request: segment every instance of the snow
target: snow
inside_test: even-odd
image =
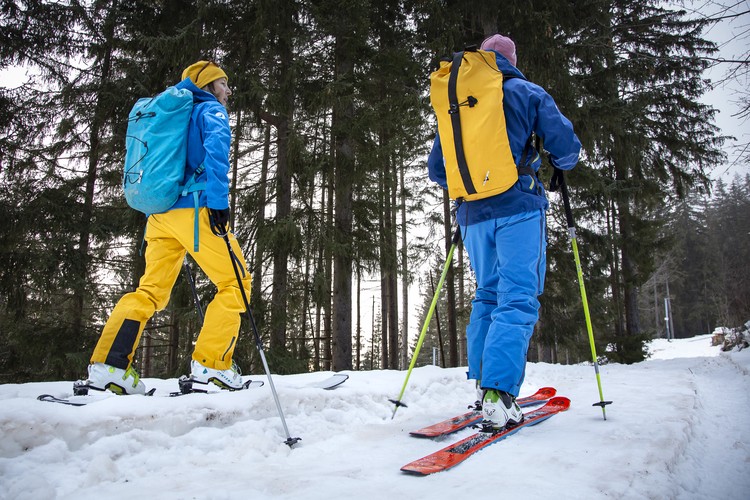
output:
[[[402,473],[399,467],[472,432],[467,429],[444,441],[409,437],[407,432],[461,413],[475,398],[473,383],[465,379],[465,368],[445,369],[430,366],[414,369],[402,401],[408,404],[391,419],[393,406],[387,399],[397,397],[407,373],[396,371],[349,372],[349,381],[331,392],[313,387],[331,373],[273,376],[291,436],[303,438],[293,449],[282,443],[286,438],[269,386],[235,393],[165,397],[178,386],[175,380],[145,379],[147,386],[157,388],[155,396],[108,397],[82,408],[36,401],[42,392],[65,398],[72,391],[72,381],[0,385],[0,499],[106,498],[211,499],[453,499],[512,496],[520,498],[615,499],[747,499],[750,495],[750,350],[726,352],[711,346],[710,335],[672,341],[656,340],[650,344],[651,359],[635,365],[608,364],[600,367],[604,399],[614,401],[603,420],[601,408],[592,406],[600,398],[591,364],[567,366],[529,363],[522,395],[550,385],[573,401],[569,410],[491,446],[449,471],[421,478]]]

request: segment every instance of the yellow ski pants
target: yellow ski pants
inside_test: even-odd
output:
[[[112,312],[104,328],[91,358],[91,363],[100,362],[127,370],[131,363],[145,325],[155,312],[166,308],[172,289],[181,269],[186,251],[190,254],[217,288],[216,295],[207,307],[203,325],[196,342],[192,358],[208,367],[221,370],[230,368],[239,330],[241,315],[245,309],[239,286],[225,241],[211,232],[207,208],[201,208],[199,214],[199,251],[194,253],[194,209],[183,208],[149,216],[145,236],[147,244],[145,256],[146,267],[137,289],[121,298]],[[230,232],[228,236],[234,253],[240,259],[237,263],[244,288],[249,300],[251,288],[251,279],[235,236]]]

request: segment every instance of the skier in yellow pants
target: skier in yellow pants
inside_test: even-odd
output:
[[[202,207],[199,218],[200,250],[193,253],[193,209],[184,208],[150,216],[146,227],[146,270],[136,291],[123,295],[108,319],[91,359],[91,364],[105,364],[100,369],[108,371],[109,367],[130,367],[145,324],[155,312],[166,307],[174,284],[180,272],[186,250],[217,287],[217,293],[206,309],[204,323],[195,345],[193,359],[230,388],[240,388],[241,380],[237,371],[232,369],[232,356],[237,340],[241,314],[245,310],[243,300],[224,239],[211,234],[208,210]],[[133,392],[133,384],[143,386],[134,374],[129,382],[116,379],[110,382],[127,385],[124,392]],[[247,296],[251,295],[250,276],[243,261],[241,274],[245,276],[243,283]],[[234,235],[229,234],[235,255],[242,255]]]
[[[187,131],[188,145],[186,178],[193,176],[206,188],[200,192],[197,210],[192,193],[184,193],[169,210],[148,216],[145,238],[147,245],[145,256],[146,269],[136,290],[123,296],[110,315],[90,360],[89,378],[82,384],[95,389],[108,390],[122,394],[144,394],[145,386],[132,366],[133,357],[145,325],[155,312],[165,308],[187,251],[217,288],[217,293],[207,308],[203,325],[195,345],[191,365],[191,380],[205,385],[211,382],[225,389],[238,389],[242,387],[241,374],[232,359],[245,306],[225,239],[213,233],[211,227],[229,227],[228,191],[229,151],[231,135],[225,106],[231,93],[225,72],[211,61],[198,61],[183,71],[183,81],[176,86],[193,92],[194,106]],[[246,295],[250,296],[250,277],[234,234],[227,232]]]

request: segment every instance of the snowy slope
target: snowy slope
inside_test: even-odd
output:
[[[85,407],[72,407],[36,401],[38,394],[70,395],[72,381],[0,386],[0,499],[92,498],[238,499],[434,499],[501,498],[504,491],[516,498],[608,499],[613,498],[750,499],[750,350],[721,354],[707,336],[651,344],[652,359],[636,365],[604,365],[601,372],[605,399],[613,400],[604,422],[600,408],[590,406],[599,399],[591,365],[562,366],[539,363],[529,365],[523,395],[549,384],[573,401],[570,410],[484,450],[450,471],[422,478],[400,473],[399,467],[450,442],[411,438],[407,432],[461,412],[475,399],[473,384],[465,380],[465,369],[418,368],[413,373],[403,400],[408,404],[391,419],[392,403],[403,383],[405,372],[389,371],[353,372],[346,383],[332,392],[309,387],[329,375],[324,373],[274,377],[292,437],[303,438],[291,451],[284,443],[285,436],[268,386],[239,393],[160,398],[176,388],[176,380],[146,379],[146,385],[158,388],[156,397],[111,397]]]

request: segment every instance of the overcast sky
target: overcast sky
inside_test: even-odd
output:
[[[703,101],[719,110],[715,121],[725,135],[734,136],[737,140],[731,140],[723,145],[729,159],[726,164],[716,167],[710,177],[730,182],[736,174],[744,175],[750,172],[749,164],[740,162],[742,144],[750,144],[750,121],[731,116],[739,112],[739,98],[742,94],[747,98],[750,87],[750,72],[746,68],[744,75],[724,81],[729,73],[741,66],[735,63],[717,63],[708,71],[708,77],[717,84],[713,90],[705,95]],[[717,16],[740,15],[737,17],[723,20],[717,23],[704,34],[705,38],[717,43],[720,50],[717,58],[736,61],[747,60],[750,53],[750,1],[727,0],[722,2],[728,5],[728,9],[723,9],[712,0],[697,0],[685,3],[688,9],[695,9],[712,17]],[[745,152],[746,159],[749,153]]]

